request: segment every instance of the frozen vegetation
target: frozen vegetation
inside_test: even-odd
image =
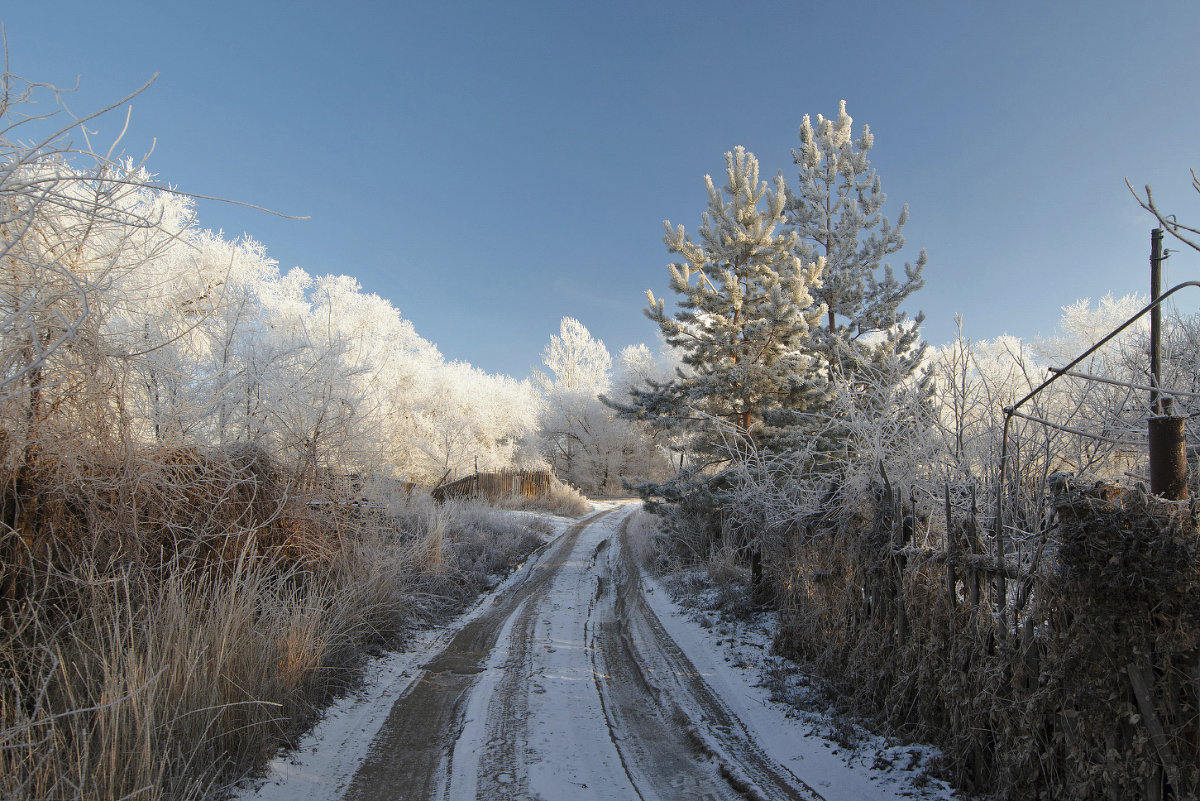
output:
[[[612,353],[576,319],[565,316],[543,352],[544,371],[516,379],[445,359],[387,300],[364,292],[354,277],[281,270],[260,244],[203,230],[187,195],[158,183],[142,164],[78,149],[69,136],[83,121],[29,109],[60,109],[56,90],[5,74],[0,106],[0,797],[16,799],[195,799],[216,797],[297,739],[331,699],[342,698],[295,756],[275,757],[264,795],[376,798],[389,771],[408,770],[441,797],[671,797],[681,786],[717,797],[860,798],[951,794],[947,786],[1005,797],[1187,797],[1200,789],[1195,664],[1198,602],[1192,510],[1145,493],[1148,385],[1172,397],[1194,443],[1200,319],[1167,316],[1160,379],[1147,373],[1148,328],[1143,317],[1014,414],[1005,410],[1144,305],[1132,296],[1066,307],[1056,335],[1026,343],[1010,337],[928,346],[904,309],[923,285],[924,252],[895,272],[908,207],[889,221],[881,182],[867,159],[874,137],[846,114],[802,120],[793,180],[760,181],[757,158],[741,147],[726,153],[724,182],[705,177],[706,210],[695,232],[667,223],[670,301],[648,293],[657,342]],[[462,476],[511,470],[552,471],[551,494],[437,505],[428,492]],[[451,677],[460,694],[421,706],[442,715],[422,730],[405,717],[424,669]],[[575,487],[597,496],[639,491],[655,522],[611,505],[578,524],[543,509],[578,516],[592,508]],[[1141,203],[1186,245],[1196,233],[1159,214],[1148,191]]]

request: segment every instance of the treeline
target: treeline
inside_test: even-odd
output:
[[[0,675],[0,797],[7,799],[194,799],[217,796],[299,734],[324,702],[349,686],[367,653],[397,644],[420,623],[443,619],[542,542],[538,532],[473,505],[435,504],[421,489],[467,471],[497,469],[540,458],[532,441],[543,405],[533,385],[447,360],[386,302],[345,276],[314,277],[297,268],[284,274],[253,240],[230,241],[198,226],[191,198],[155,183],[142,166],[79,149],[69,137],[90,119],[67,119],[54,88],[0,75]]]
[[[101,164],[89,172],[47,153],[12,152],[4,161],[3,335],[0,339],[0,403],[8,460],[33,452],[67,459],[87,448],[115,454],[146,443],[161,447],[257,447],[309,477],[323,470],[389,474],[428,484],[479,463],[489,469],[511,465],[521,440],[537,426],[538,402],[529,384],[446,360],[386,300],[367,293],[349,276],[313,277],[297,267],[284,274],[255,241],[229,241],[198,226],[190,198],[151,186],[147,173],[130,165]]]
[[[55,140],[25,149],[9,140],[3,154],[3,230],[0,349],[0,459],[15,464],[32,457],[69,461],[83,453],[126,454],[140,447],[254,449],[289,467],[298,481],[310,484],[323,475],[383,476],[429,486],[472,472],[550,466],[563,478],[589,491],[620,492],[623,475],[661,475],[667,455],[646,428],[618,420],[596,397],[669,370],[643,346],[619,354],[616,372],[606,348],[569,317],[544,353],[548,372],[526,380],[491,374],[462,362],[445,360],[434,344],[422,338],[389,301],[367,292],[348,275],[312,276],[297,266],[285,272],[251,239],[232,241],[199,226],[192,198],[156,185],[141,166],[103,161],[84,166]]]

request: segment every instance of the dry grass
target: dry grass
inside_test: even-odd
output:
[[[497,504],[500,508],[538,510],[569,517],[579,517],[591,511],[592,507],[587,498],[576,488],[553,477],[551,477],[550,492],[532,497],[516,495],[505,497]]]
[[[1008,616],[999,622],[991,576],[982,576],[979,604],[970,600],[971,569],[959,567],[953,603],[948,590],[945,555],[933,548],[894,551],[887,510],[848,510],[826,528],[793,538],[788,554],[779,554],[773,573],[782,606],[783,624],[776,646],[827,680],[845,708],[878,721],[892,731],[938,744],[946,755],[944,764],[960,788],[1004,798],[1086,799],[1110,797],[1194,798],[1200,787],[1200,750],[1197,737],[1200,571],[1194,524],[1132,493],[1123,499],[1083,500],[1063,509],[1037,571],[1026,573],[1010,592]],[[1145,688],[1139,700],[1135,671]]]
[[[763,568],[781,619],[774,649],[815,676],[837,712],[870,722],[885,733],[938,745],[944,755],[938,773],[969,792],[1007,799],[1200,798],[1200,564],[1195,505],[1173,504],[1101,482],[1052,497],[1048,522],[1025,528],[1038,534],[1011,544],[1001,569],[1008,578],[1001,597],[994,540],[972,507],[932,514],[915,507],[917,494],[906,491],[903,504],[883,486],[824,500],[815,514],[795,514],[772,530],[753,517],[737,518],[682,505],[670,509],[657,536],[648,523],[630,524],[643,564],[655,564],[676,594],[721,615],[752,608],[746,552],[728,546],[730,530],[764,550]]]
[[[648,512],[643,507],[630,516],[626,525],[627,541],[637,562],[642,565],[653,567],[656,563],[656,555],[660,549],[659,534],[659,519]]]
[[[353,639],[353,599],[346,589],[246,556],[225,572],[182,567],[157,575],[133,568],[94,582],[70,575],[54,577],[56,603],[33,603],[18,611],[24,626],[2,649],[6,687],[0,712],[4,723],[0,770],[5,798],[196,798],[220,780],[245,769],[270,749],[293,721],[303,716],[334,680]]]
[[[410,498],[386,512],[333,502],[312,508],[293,499],[267,475],[248,489],[245,476],[230,482],[229,464],[213,465],[203,457],[172,465],[150,458],[142,470],[89,468],[86,480],[49,469],[37,493],[16,499],[9,484],[0,605],[0,798],[105,800],[205,799],[248,772],[309,725],[319,707],[351,684],[366,653],[401,639],[412,627],[455,609],[542,541],[534,531],[467,504],[440,508],[425,498]],[[169,497],[171,505],[147,504],[145,515],[111,498]],[[28,512],[15,520],[15,506]]]

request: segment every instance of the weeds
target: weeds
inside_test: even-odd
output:
[[[241,493],[227,469],[205,456],[169,473],[153,469],[105,471],[91,467],[92,489],[47,468],[36,496],[44,517],[35,521],[9,519],[0,546],[6,556],[0,575],[0,798],[111,800],[204,799],[245,775],[308,727],[323,704],[352,685],[366,653],[398,643],[411,628],[453,612],[544,540],[537,531],[472,504],[436,505],[424,495],[359,502],[301,503],[263,476],[255,493]],[[171,495],[173,506],[147,505],[148,512],[104,502],[111,493]],[[32,495],[16,499],[10,482],[6,508],[33,508]],[[247,504],[274,498],[274,506],[256,519]],[[72,505],[55,505],[70,490]],[[123,476],[137,476],[133,488],[122,483]],[[176,498],[183,486],[194,498]]]
[[[591,511],[591,504],[578,489],[551,476],[549,492],[530,497],[519,495],[512,495],[502,498],[497,504],[498,508],[545,511],[563,516],[578,517]]]

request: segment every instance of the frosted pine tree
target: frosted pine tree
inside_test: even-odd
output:
[[[923,249],[914,264],[905,263],[902,280],[885,260],[905,247],[902,230],[908,218],[908,205],[903,207],[894,227],[881,211],[887,197],[867,155],[874,142],[868,125],[854,141],[851,119],[842,100],[836,120],[818,115],[815,128],[806,114],[800,129],[801,146],[792,153],[798,172],[797,189],[788,191],[785,215],[797,241],[796,255],[805,263],[820,264],[819,280],[811,293],[823,319],[806,346],[820,367],[809,397],[825,399],[776,418],[789,423],[790,437],[805,437],[811,428],[829,429],[818,413],[839,394],[870,403],[881,403],[884,395],[916,374],[926,349],[918,333],[923,313],[908,321],[899,306],[923,285],[922,273],[927,257]]]
[[[801,263],[796,233],[778,231],[784,221],[786,194],[782,177],[776,178],[773,190],[759,180],[759,165],[754,156],[740,147],[726,154],[726,185],[719,191],[709,175],[705,179],[709,203],[695,240],[666,221],[665,244],[683,260],[669,265],[670,287],[677,295],[678,312],[668,314],[664,301],[647,292],[650,304],[645,313],[659,326],[667,343],[674,348],[684,365],[671,380],[631,391],[632,404],[614,406],[658,427],[689,434],[686,445],[692,477],[699,481],[727,458],[728,436],[752,443],[761,435],[764,411],[795,405],[808,386],[809,357],[805,351],[811,328],[819,322],[820,312],[812,293],[821,265]],[[652,490],[670,497],[673,493],[661,484]]]

